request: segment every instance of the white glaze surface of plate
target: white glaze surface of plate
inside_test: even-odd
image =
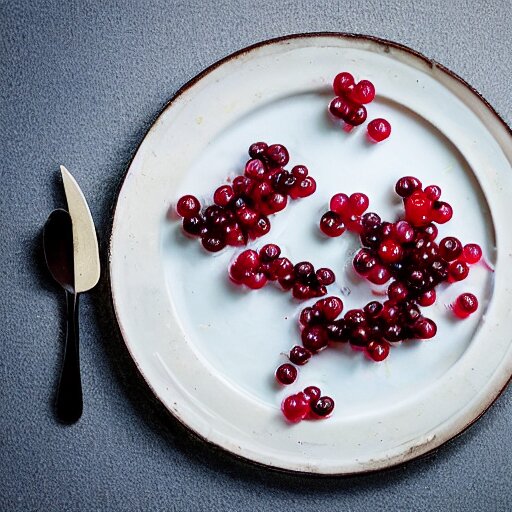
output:
[[[508,318],[511,304],[511,229],[507,229],[512,210],[507,191],[512,189],[510,134],[496,116],[460,82],[411,54],[379,42],[332,36],[288,39],[261,46],[224,62],[181,93],[163,112],[142,143],[127,173],[116,207],[111,244],[110,264],[112,292],[118,320],[128,349],[152,390],[172,413],[203,438],[247,459],[283,469],[329,474],[344,474],[383,468],[420,455],[453,437],[485,410],[511,376],[511,357]],[[438,336],[428,342],[413,342],[394,348],[386,361],[377,365],[347,347],[325,351],[301,369],[298,382],[283,390],[274,385],[273,372],[291,346],[299,341],[297,315],[302,306],[272,285],[252,293],[228,282],[226,269],[235,251],[229,248],[216,255],[206,253],[197,241],[184,237],[178,221],[167,219],[168,206],[186,192],[208,199],[217,186],[242,171],[249,145],[256,140],[285,144],[291,153],[291,165],[305,163],[319,184],[315,195],[289,204],[286,210],[271,218],[272,231],[251,246],[275,241],[294,262],[305,260],[334,269],[338,279],[328,292],[344,296],[345,308],[360,307],[373,298],[367,285],[353,274],[349,260],[358,243],[349,233],[336,240],[319,236],[318,221],[332,193],[362,191],[370,195],[370,208],[389,220],[401,210],[392,189],[397,178],[410,174],[443,187],[443,196],[454,208],[454,218],[439,231],[481,244],[487,259],[497,266],[494,274],[477,264],[466,281],[441,290],[436,305],[423,311],[439,324]],[[367,142],[363,126],[348,134],[333,125],[326,114],[331,78],[342,69],[374,82],[379,96],[368,106],[369,118],[386,117],[394,129],[389,140],[376,146]],[[283,397],[313,383],[336,400],[335,414],[328,420],[287,425],[278,410]],[[445,307],[462,291],[472,291],[482,302],[478,313],[464,321],[454,321]]]

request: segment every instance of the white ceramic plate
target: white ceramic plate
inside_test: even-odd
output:
[[[157,119],[140,146],[125,177],[116,205],[110,249],[110,277],[115,310],[126,345],[148,385],[171,413],[202,438],[251,461],[286,470],[326,474],[349,474],[384,468],[424,454],[457,435],[483,413],[508,382],[512,369],[510,314],[512,307],[512,200],[512,136],[508,128],[485,101],[452,73],[405,47],[372,38],[330,34],[289,37],[256,45],[212,66],[179,91]],[[454,206],[454,219],[439,230],[482,245],[486,259],[496,266],[494,274],[481,265],[473,267],[469,278],[440,292],[437,304],[425,313],[439,324],[438,336],[427,342],[411,342],[394,349],[386,361],[377,365],[347,348],[325,351],[300,370],[298,382],[283,391],[274,384],[273,372],[299,338],[297,320],[300,305],[272,285],[253,293],[230,284],[226,273],[233,249],[214,255],[204,252],[198,241],[184,238],[178,221],[167,218],[168,207],[186,192],[207,198],[219,184],[242,170],[250,143],[260,140],[287,145],[293,164],[304,163],[318,182],[317,192],[309,198],[294,202],[272,219],[272,231],[254,245],[275,241],[293,261],[308,260],[336,271],[337,279],[329,293],[344,294],[346,309],[363,305],[371,296],[367,285],[354,277],[349,262],[357,243],[351,235],[328,240],[318,234],[318,221],[334,191],[365,191],[371,199],[371,209],[390,219],[400,210],[392,189],[397,178],[411,174],[443,188],[443,197]],[[375,82],[378,96],[369,107],[369,119],[384,116],[392,122],[393,134],[384,144],[368,144],[364,125],[349,134],[332,125],[326,114],[332,78],[342,69]],[[336,399],[335,413],[328,420],[288,425],[278,409],[284,396],[314,383]],[[446,307],[461,291],[472,291],[482,303],[478,313],[463,321],[454,321]]]

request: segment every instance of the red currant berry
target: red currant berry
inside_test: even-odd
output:
[[[332,211],[327,211],[322,217],[320,221],[320,228],[322,232],[326,235],[330,237],[337,237],[341,235],[345,232],[346,228],[339,215]]]
[[[388,357],[390,348],[389,344],[385,342],[381,342],[371,341],[367,347],[367,353],[374,361],[378,362],[382,361]]]
[[[353,87],[355,82],[353,77],[350,73],[346,72],[341,72],[334,78],[333,85],[334,94],[338,96],[342,96],[350,91]]]
[[[464,293],[459,295],[453,305],[453,311],[456,316],[462,319],[467,317],[478,309],[478,301],[475,295],[468,293]]]
[[[297,368],[291,364],[287,363],[278,367],[275,374],[277,381],[282,384],[287,385],[292,384],[296,380],[298,373]]]
[[[378,118],[373,120],[368,123],[367,128],[368,136],[376,142],[380,142],[386,139],[390,136],[391,132],[391,127],[390,123],[386,120],[382,118]]]
[[[476,244],[470,243],[472,244],[466,244],[463,249],[463,258],[466,263],[471,264],[475,264],[481,259],[482,255],[482,250],[480,246]]]
[[[176,208],[178,215],[185,218],[189,218],[195,216],[199,213],[200,207],[200,202],[195,196],[191,195],[185,195],[178,200]]]
[[[289,358],[292,363],[299,365],[303,365],[308,362],[312,355],[311,351],[303,347],[297,345],[293,347],[290,351]]]
[[[310,408],[308,402],[303,395],[299,393],[299,394],[289,396],[282,401],[281,409],[286,419],[291,422],[296,423],[304,419],[308,415]]]

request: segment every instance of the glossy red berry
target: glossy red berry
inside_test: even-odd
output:
[[[297,189],[297,193],[298,197],[304,198],[309,196],[313,194],[316,190],[316,182],[311,176],[307,176],[302,180],[298,184]]]
[[[385,284],[392,277],[389,271],[386,267],[376,264],[370,271],[367,276],[367,279],[374,284],[379,285]]]
[[[264,142],[256,142],[251,145],[248,152],[249,152],[249,156],[254,159],[259,158],[263,158],[268,147],[268,145]]]
[[[376,142],[380,142],[386,139],[390,136],[391,132],[391,127],[390,123],[386,120],[382,118],[378,118],[373,120],[369,122],[367,126],[368,136]]]
[[[452,218],[453,214],[453,209],[448,203],[440,201],[434,201],[432,208],[432,220],[439,224],[443,224],[447,222]]]
[[[285,363],[278,367],[275,374],[277,381],[282,384],[287,385],[292,384],[296,380],[298,373],[297,368],[291,364]]]
[[[462,261],[458,260],[451,263],[448,269],[449,278],[453,281],[462,281],[468,276],[469,272],[469,268],[467,264]]]
[[[210,252],[217,252],[225,247],[225,241],[217,236],[209,236],[207,235],[201,239],[202,244],[205,249]]]
[[[333,411],[335,406],[335,402],[332,398],[327,396],[323,396],[318,399],[311,407],[313,413],[320,417],[324,418],[329,416]]]
[[[291,422],[295,423],[300,421],[305,418],[308,414],[310,410],[309,402],[308,402],[301,392],[298,394],[292,395],[284,399],[281,406],[281,409],[286,419]]]
[[[327,297],[318,301],[314,304],[313,308],[319,311],[326,320],[331,321],[336,319],[343,310],[343,303],[341,299],[337,297],[331,296],[332,297]]]
[[[289,358],[291,362],[297,365],[303,365],[308,362],[312,355],[311,351],[303,347],[297,345],[293,347],[290,351]]]
[[[430,306],[435,303],[436,299],[436,290],[435,292],[434,288],[423,293],[419,296],[417,300],[419,305],[423,307],[427,307]]]
[[[266,285],[268,281],[266,275],[262,272],[257,272],[250,275],[244,279],[243,283],[251,289],[255,290],[260,289]]]
[[[340,215],[343,216],[347,210],[349,202],[349,198],[346,194],[342,193],[338,193],[333,196],[330,201],[330,210],[331,210]]]
[[[439,200],[440,197],[442,192],[440,187],[436,185],[429,185],[431,186],[427,186],[424,190],[425,194],[430,200],[435,201]]]
[[[274,164],[281,167],[285,166],[289,160],[289,155],[286,147],[280,144],[273,144],[266,149],[265,154],[268,159]]]
[[[314,353],[321,350],[327,346],[327,335],[325,330],[322,326],[318,326],[306,326],[302,332],[301,337],[304,347]]]
[[[195,196],[191,195],[185,195],[180,198],[177,203],[176,208],[178,215],[185,218],[189,218],[198,214],[200,209],[200,202]]]
[[[342,96],[348,93],[353,87],[355,82],[353,77],[350,73],[346,72],[341,72],[334,78],[333,85],[334,94],[338,96]]]
[[[357,215],[361,215],[368,209],[369,203],[369,199],[367,195],[363,193],[357,192],[352,194],[349,198],[348,207],[351,213]]]
[[[421,189],[422,185],[421,181],[414,177],[410,176],[406,176],[399,179],[395,186],[395,190],[398,195],[403,198],[409,197],[412,193],[420,189]]]
[[[406,221],[402,220],[395,223],[393,231],[393,235],[396,240],[401,244],[405,243],[409,243],[413,241],[415,237],[415,233],[414,228]]]
[[[246,245],[247,239],[244,233],[238,224],[234,223],[236,224],[231,224],[227,225],[224,229],[224,233],[226,245],[233,246],[241,246]]]
[[[413,192],[413,193],[405,199],[405,208],[406,220],[410,222],[413,226],[419,227],[424,226],[431,222],[432,218],[432,203],[421,190]]]
[[[259,253],[259,257],[260,261],[265,262],[269,262],[273,261],[280,256],[281,252],[280,247],[275,244],[266,244],[260,249]]]
[[[391,239],[388,239],[383,241],[379,247],[378,252],[379,258],[385,263],[393,263],[401,260],[403,256],[403,251],[402,246],[398,243]]]
[[[420,317],[414,325],[414,334],[420,339],[430,339],[436,335],[437,331],[437,326],[433,320],[424,317]]]
[[[320,285],[328,286],[329,285],[333,284],[335,281],[335,275],[333,271],[327,268],[319,268],[315,273],[318,281]]]
[[[183,218],[183,228],[185,232],[191,235],[198,236],[201,232],[205,225],[204,220],[200,215],[194,215],[196,216],[187,217]]]
[[[303,395],[310,405],[310,407],[314,405],[317,402],[321,395],[321,389],[315,386],[307,386],[303,391]]]
[[[320,221],[320,228],[322,232],[326,235],[330,237],[337,237],[341,235],[345,232],[346,228],[344,223],[339,215],[332,211],[327,211],[322,217]]]
[[[388,287],[387,293],[390,301],[397,302],[401,302],[405,300],[408,296],[409,292],[406,286],[402,283],[398,281],[393,281]]]
[[[453,237],[444,237],[439,243],[439,255],[447,261],[452,261],[458,258],[462,253],[463,247],[461,243],[457,238]]]
[[[368,345],[366,350],[368,354],[374,361],[378,362],[382,361],[388,357],[390,348],[389,344],[385,342],[381,342],[371,341]]]
[[[467,317],[478,309],[478,301],[475,295],[468,293],[464,293],[459,295],[453,305],[453,311],[456,316],[462,319]]]
[[[466,244],[463,249],[463,258],[466,263],[471,264],[475,264],[481,259],[482,255],[482,251],[481,247],[477,244],[472,243],[470,244]]]
[[[369,103],[373,101],[375,97],[375,88],[372,82],[368,80],[362,80],[355,84],[350,94],[350,98],[354,101],[361,104],[365,104]]]

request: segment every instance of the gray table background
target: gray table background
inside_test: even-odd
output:
[[[283,475],[252,467],[206,447],[168,418],[139,380],[119,338],[111,316],[105,274],[95,291],[82,298],[81,346],[85,410],[82,420],[71,428],[55,423],[52,407],[62,352],[63,299],[42,265],[41,228],[50,210],[65,204],[59,184],[58,163],[65,163],[74,173],[90,203],[104,250],[108,232],[108,216],[117,186],[130,157],[161,107],[182,84],[224,55],[258,41],[284,34],[311,31],[341,31],[372,34],[406,44],[441,62],[466,79],[488,99],[507,122],[511,123],[512,33],[510,0],[484,2],[467,0],[405,2],[398,0],[361,0],[352,2],[219,0],[215,2],[181,1],[37,1],[15,2],[0,0],[0,131],[1,263],[2,295],[0,301],[0,509],[54,511],[75,510],[289,510],[511,510],[510,472],[512,468],[512,391],[506,391],[484,417],[466,433],[430,457],[384,473],[349,479],[322,479]]]

